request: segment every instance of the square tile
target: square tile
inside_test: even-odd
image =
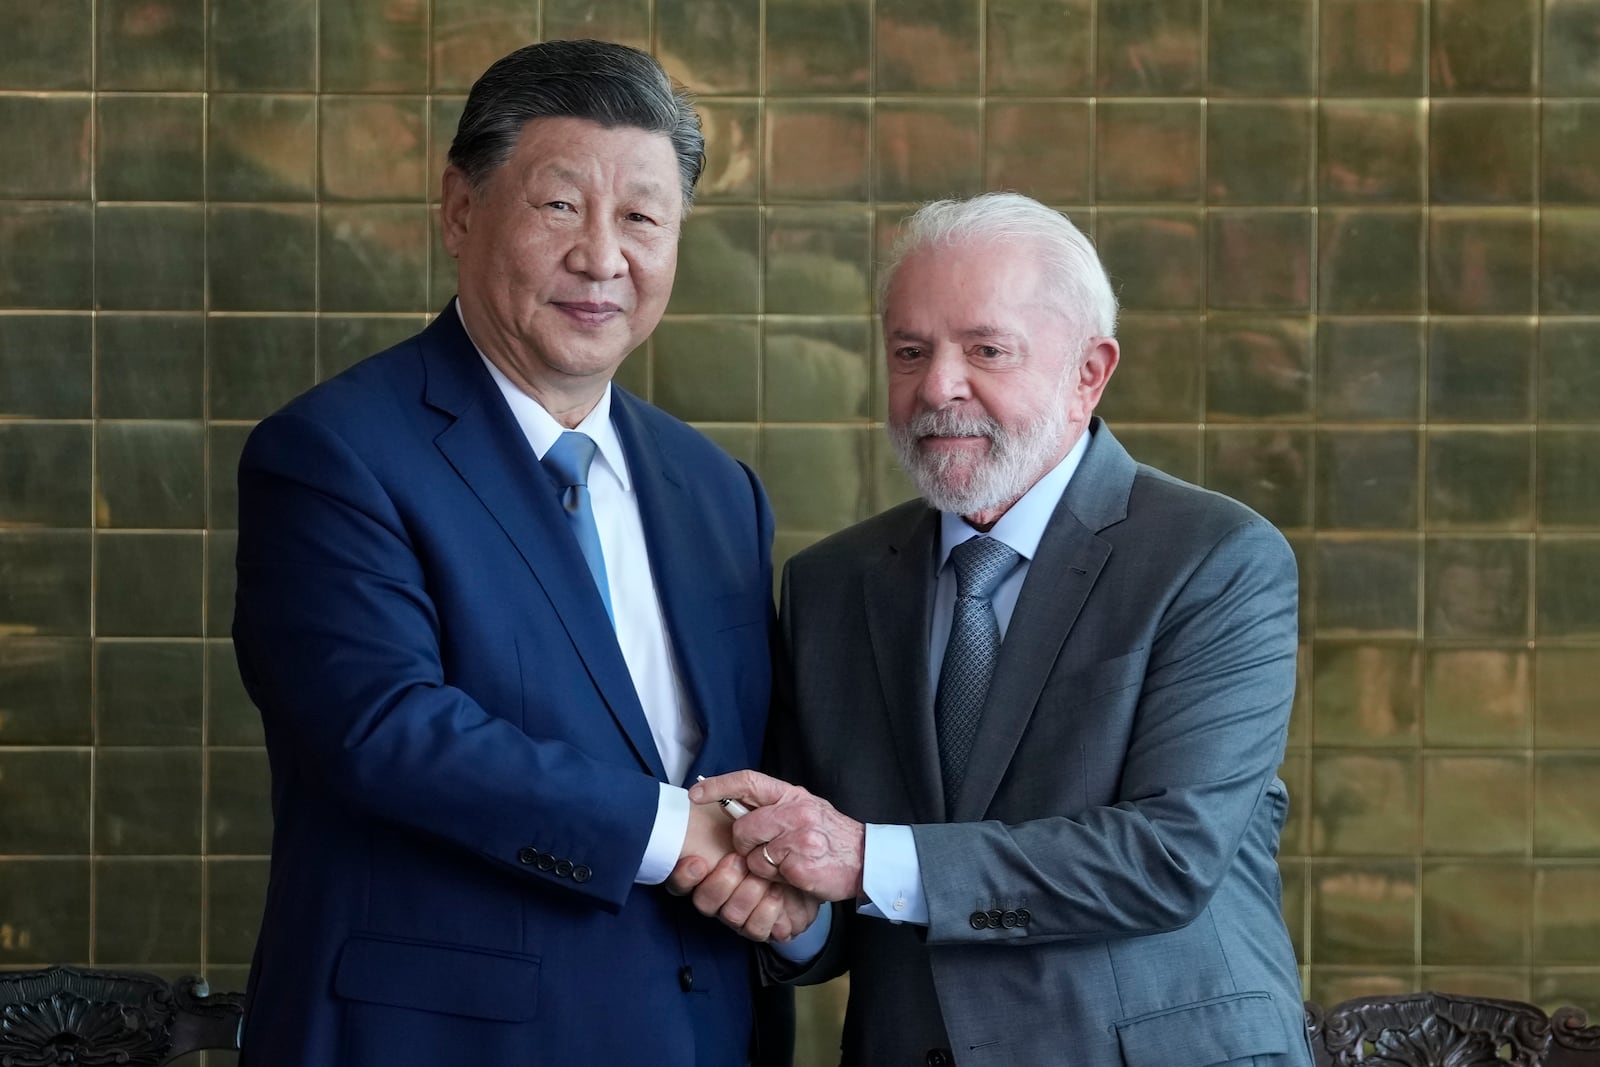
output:
[[[1565,421],[1588,422],[1600,406],[1600,362],[1592,358],[1600,341],[1600,322],[1576,320],[1544,319],[1538,327],[1538,416],[1541,421]]]
[[[91,88],[91,56],[94,42],[92,0],[64,0],[60,3],[41,5],[29,0],[0,0],[0,19],[11,30],[0,43],[0,84],[12,89],[33,91],[83,89]]]
[[[752,425],[703,424],[696,427],[715,444],[729,455],[753,470],[759,462],[759,428]]]
[[[1399,964],[1364,966],[1344,966],[1321,964],[1302,968],[1309,998],[1316,1003],[1327,1005],[1358,997],[1399,995],[1417,989],[1418,981],[1414,968]]]
[[[1542,86],[1544,93],[1554,96],[1600,96],[1600,56],[1594,52],[1593,43],[1600,30],[1600,3],[1595,0],[1545,0]]]
[[[94,221],[90,204],[0,202],[0,295],[0,308],[26,308],[37,311],[49,309],[88,309],[93,305]]]
[[[767,317],[763,324],[763,419],[772,422],[811,422],[859,420],[871,417],[871,362],[875,354],[873,320],[865,318]]]
[[[200,636],[202,537],[197,533],[102,533],[96,536],[97,567],[96,604],[97,633],[104,636]]]
[[[1301,318],[1217,317],[1210,319],[1206,340],[1206,386],[1207,416],[1212,419],[1306,418],[1310,415],[1312,390],[1312,349],[1309,320]]]
[[[1318,636],[1363,635],[1412,636],[1418,633],[1417,597],[1420,580],[1420,555],[1418,543],[1411,538],[1335,537],[1319,533],[1312,547],[1311,575],[1316,592],[1313,619]]]
[[[427,304],[426,273],[429,238],[429,214],[423,205],[325,206],[322,211],[319,247],[319,301],[321,310],[347,312],[395,312],[424,310]]]
[[[880,93],[933,92],[976,92],[979,87],[979,43],[982,39],[980,5],[972,0],[874,0],[876,90]]]
[[[0,315],[0,416],[42,418],[88,418],[93,411],[91,318],[88,314]]]
[[[1559,1006],[1583,1004],[1592,1005],[1600,1002],[1600,970],[1574,967],[1556,968],[1541,968],[1533,968],[1531,974],[1533,991],[1527,999],[1552,1010]]]
[[[1428,364],[1428,417],[1432,420],[1456,420],[1480,422],[1523,421],[1532,414],[1533,390],[1532,382],[1534,338],[1533,321],[1525,319],[1434,319],[1430,321]]]
[[[326,96],[320,97],[319,146],[321,197],[330,200],[410,201],[425,199],[432,175],[426,173],[426,125],[424,99],[420,97]]]
[[[1536,577],[1535,599],[1537,635],[1542,638],[1568,637],[1579,638],[1600,637],[1600,539],[1574,536],[1569,538],[1544,538],[1536,543],[1535,573]]]
[[[0,198],[81,199],[90,195],[91,137],[89,97],[82,95],[0,95],[0,125],[20,144],[27,144],[27,151],[15,153],[0,176]]]
[[[1547,314],[1590,313],[1600,311],[1600,209],[1546,209],[1541,213],[1540,311]]]
[[[706,161],[696,189],[696,203],[745,202],[750,203],[759,200],[762,179],[761,156],[762,105],[755,100],[704,99],[697,101],[696,109],[701,115],[706,145]],[[429,174],[435,176],[442,172],[442,165],[429,168]]]
[[[315,383],[315,320],[308,316],[218,316],[208,318],[206,347],[211,384],[207,393],[210,417],[220,419],[261,419]]]
[[[229,91],[310,91],[316,89],[317,23],[317,0],[278,0],[267,6],[248,0],[209,0],[209,47],[210,89]]]
[[[1203,4],[1198,0],[1120,0],[1097,6],[1097,89],[1103,93],[1139,95],[1186,95],[1198,92],[1202,85],[1201,72],[1203,60]]]
[[[7,475],[0,479],[0,527],[83,527],[89,525],[93,511],[92,456],[90,426],[85,423],[0,421],[0,456],[6,457]]]
[[[1434,93],[1528,93],[1533,87],[1535,51],[1539,22],[1538,0],[1436,0],[1432,7],[1431,80]]]
[[[1533,517],[1533,435],[1525,430],[1464,429],[1460,430],[1429,430],[1427,438],[1427,465],[1425,493],[1426,522],[1430,527],[1456,529],[1530,529]]]
[[[684,224],[680,239],[676,279],[668,311],[672,314],[753,314],[761,310],[761,288],[762,220],[757,208],[709,206],[696,210]]]
[[[1421,944],[1423,962],[1435,964],[1515,964],[1527,961],[1532,921],[1532,873],[1524,863],[1437,863],[1423,866]]]
[[[199,642],[103,639],[95,643],[95,705],[98,743],[102,745],[198,745],[202,739],[203,681],[203,650]]]
[[[1100,202],[1194,201],[1200,199],[1203,187],[1203,113],[1200,101],[1107,100],[1096,105],[1095,152],[1096,188]]]
[[[18,750],[0,751],[0,806],[8,815],[0,827],[0,855],[83,855],[89,851],[90,777],[91,755],[85,750]]]
[[[341,4],[320,5],[320,28],[318,47],[321,92],[421,92],[427,89],[428,41],[426,35],[428,8],[427,0],[349,0]]]
[[[1313,110],[1308,102],[1295,100],[1257,101],[1212,100],[1207,103],[1206,132],[1207,198],[1214,203],[1236,205],[1304,204],[1310,200],[1313,129]]]
[[[1600,469],[1595,462],[1595,449],[1600,443],[1600,429],[1590,427],[1554,428],[1542,428],[1536,437],[1538,477],[1536,496],[1540,527],[1592,527],[1600,523]]]
[[[1394,752],[1314,751],[1312,757],[1313,796],[1311,817],[1316,855],[1413,856],[1419,847],[1421,817],[1418,756],[1414,753]]]
[[[875,196],[879,201],[914,202],[937,198],[972,196],[981,191],[982,181],[978,103],[974,101],[939,103],[920,101],[881,101],[876,104],[874,136]]]
[[[1312,701],[1314,706],[1314,746],[1411,747],[1418,741],[1421,705],[1421,649],[1416,641],[1357,643],[1317,641],[1314,650]]]
[[[1124,309],[1131,311],[1199,310],[1203,307],[1204,253],[1205,242],[1201,211],[1101,210],[1095,230],[1095,243]]]
[[[164,964],[197,964],[201,957],[202,902],[200,861],[196,859],[159,860],[155,859],[96,859],[93,870],[95,885],[95,957],[98,964],[142,969]]]
[[[1425,113],[1420,100],[1352,101],[1327,100],[1319,108],[1319,195],[1323,203],[1414,203],[1422,200],[1425,153]]]
[[[651,0],[544,0],[542,5],[543,35],[545,40],[584,38],[606,40],[628,45],[647,51],[651,48]]]
[[[1547,100],[1542,103],[1540,150],[1541,198],[1545,203],[1600,203],[1600,179],[1595,172],[1600,165],[1600,147],[1595,146],[1600,137],[1600,100]]]
[[[1202,480],[1203,446],[1202,435],[1197,427],[1143,427],[1132,426],[1119,428],[1117,438],[1136,460],[1192,483],[1198,483]]]
[[[1457,314],[1506,314],[1529,313],[1534,310],[1535,286],[1534,212],[1514,209],[1438,209],[1429,213],[1429,310]]]
[[[206,220],[201,204],[185,205],[101,205],[96,212],[95,279],[99,308],[110,310],[198,310],[204,305],[205,291]]]
[[[96,525],[102,528],[201,528],[204,524],[203,479],[204,475],[203,426],[199,421],[153,421],[100,422],[96,429],[96,451],[99,476],[96,500]]]
[[[90,867],[88,859],[48,860],[25,858],[0,859],[0,914],[6,915],[12,936],[0,940],[0,966],[42,967],[67,961],[86,963],[89,958],[90,913]],[[51,906],[42,909],[39,902],[49,900]]]
[[[1408,530],[1418,526],[1420,436],[1411,429],[1320,429],[1317,436],[1316,523],[1319,528]]]
[[[95,754],[95,842],[98,853],[114,855],[182,855],[199,854],[202,775],[199,748],[103,748]]]
[[[1436,203],[1465,204],[1520,204],[1532,201],[1539,105],[1534,101],[1468,100],[1437,99],[1430,102],[1429,163],[1429,197]]]
[[[1600,953],[1600,865],[1589,863],[1576,863],[1568,865],[1541,865],[1535,869],[1534,892],[1534,955],[1543,965],[1588,964]]]
[[[1047,203],[1085,202],[1092,199],[1092,180],[1090,168],[1091,105],[1086,101],[1017,101],[989,100],[985,106],[985,187],[1016,191]]]
[[[1417,418],[1421,402],[1423,355],[1422,322],[1414,319],[1329,319],[1320,320],[1317,337],[1318,347],[1316,413],[1321,418],[1342,421],[1412,421]]]
[[[0,745],[87,745],[93,740],[90,699],[92,666],[89,640],[76,638],[37,638],[12,635],[0,644],[0,703]]]
[[[237,524],[237,498],[236,481],[240,455],[253,424],[245,423],[234,424],[212,423],[207,428],[207,465],[208,469],[207,526],[213,531],[236,529]]]
[[[270,851],[272,835],[272,814],[268,760],[264,749],[212,750],[207,753],[209,790],[206,820],[206,838],[208,854],[264,855]]]
[[[868,198],[869,175],[870,109],[866,100],[824,101],[796,100],[774,100],[766,107],[765,166],[766,193],[770,200],[835,200],[862,201]]]
[[[761,339],[758,319],[717,317],[713,318],[664,319],[650,338],[653,355],[652,391],[654,404],[688,422],[757,422]]]
[[[92,550],[88,531],[14,531],[0,528],[0,630],[34,636],[87,636],[89,632]]]
[[[1311,211],[1289,210],[1215,210],[1208,212],[1208,306],[1216,309],[1302,311],[1309,310],[1314,233],[1314,221]]]
[[[1527,648],[1508,645],[1475,647],[1429,646],[1424,653],[1424,743],[1429,746],[1459,748],[1526,747],[1531,739],[1531,711],[1532,669]]]
[[[1218,426],[1204,433],[1206,454],[1204,484],[1249,506],[1280,528],[1310,527],[1311,434],[1308,430],[1289,428],[1237,428]]]
[[[761,30],[761,5],[743,0],[657,0],[654,6],[655,52],[671,76],[696,94],[754,93],[760,90]]]
[[[1122,353],[1113,381],[1104,394],[1098,411],[1118,427],[1129,421],[1198,422],[1202,416],[1201,385],[1205,357],[1203,319],[1196,315],[1134,313],[1121,317],[1116,330]]]
[[[1534,824],[1533,845],[1535,853],[1542,856],[1570,856],[1592,858],[1600,851],[1600,795],[1593,787],[1596,764],[1595,755],[1538,754],[1535,758]]]
[[[466,91],[481,74],[516,42],[538,41],[538,7],[520,0],[434,0],[431,11],[431,88],[436,91]]]
[[[103,90],[199,90],[205,88],[205,0],[96,0],[97,15],[96,88]]]
[[[99,200],[186,201],[201,199],[204,194],[204,99],[198,94],[175,95],[99,96],[97,111],[98,133],[96,144],[96,195]]]
[[[304,97],[259,94],[215,95],[210,96],[207,150],[207,194],[210,199],[228,201],[289,201],[314,199],[316,192],[317,113],[314,100]]]
[[[106,313],[95,318],[95,341],[98,351],[97,414],[102,418],[199,418],[202,413],[204,382],[204,319],[198,314],[159,315]]]
[[[767,490],[781,531],[817,535],[833,532],[864,517],[868,504],[867,464],[870,431],[864,428],[763,425],[760,475]]]
[[[1537,745],[1545,748],[1600,747],[1600,717],[1593,714],[1592,680],[1596,669],[1600,669],[1600,648],[1579,646],[1565,647],[1544,644],[1535,652]]]
[[[368,357],[385,350],[418,332],[425,324],[420,318],[393,316],[352,316],[318,315],[317,320],[317,381],[323,381]],[[230,434],[242,433],[246,428],[227,428]],[[219,513],[214,502],[212,512],[214,524]],[[213,427],[214,440],[219,428]]]
[[[231,634],[236,588],[235,558],[237,553],[237,533],[230,529],[214,529],[206,535],[206,548],[204,562],[204,635],[211,638],[227,637]],[[230,524],[237,524],[230,512]],[[230,484],[234,479],[228,476],[227,480]]]
[[[1313,4],[1306,0],[1215,0],[1209,5],[1207,86],[1210,92],[1237,95],[1304,95],[1312,92],[1312,44]]]
[[[1422,310],[1422,212],[1410,209],[1323,209],[1319,214],[1319,307],[1325,312],[1357,314],[1412,313]]]
[[[766,221],[766,250],[764,274],[764,311],[778,314],[867,314],[870,309],[871,216],[859,207],[797,207],[768,209]]]
[[[1425,66],[1423,50],[1426,6],[1421,0],[1322,0],[1321,9],[1320,49],[1322,90],[1326,95],[1386,97],[1419,96],[1425,92]]]
[[[215,310],[243,311],[314,310],[316,299],[317,253],[317,216],[313,205],[210,206],[206,242],[210,307]],[[273,257],[260,257],[259,248],[273,247]]]
[[[767,0],[765,36],[766,90],[772,93],[866,92],[870,83],[871,65],[872,16],[870,0],[836,0],[822,5],[811,0]]]
[[[206,669],[206,738],[209,745],[258,746],[264,744],[263,728],[259,713],[251,702],[241,679],[231,639],[205,641]]]
[[[252,957],[265,902],[268,870],[268,861],[263,858],[232,859],[232,858],[205,860],[206,903],[205,910],[205,929],[207,949],[206,967],[248,964]]]
[[[1051,94],[1087,94],[1091,91],[1093,0],[991,0],[985,5],[986,89],[988,93]]]
[[[1530,603],[1530,540],[1514,538],[1453,538],[1430,537],[1425,546],[1425,635],[1430,638],[1490,638],[1511,639],[1531,636]]]

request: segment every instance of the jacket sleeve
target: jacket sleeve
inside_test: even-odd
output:
[[[446,681],[439,634],[451,621],[440,617],[429,591],[428,574],[394,502],[372,470],[344,439],[314,420],[283,412],[262,423],[248,440],[239,471],[238,585],[233,633],[243,680],[262,713],[274,766],[274,802],[282,805],[286,786],[299,797],[316,796],[452,844],[492,865],[588,898],[608,910],[620,908],[633,883],[658,806],[658,783],[637,769],[599,760],[566,742],[532,737]],[[539,868],[540,855],[571,861],[565,875]]]
[[[1282,758],[1295,681],[1297,582],[1294,558],[1280,533],[1255,518],[1221,536],[1171,601],[1156,629],[1124,762],[1118,801],[1068,817],[1050,817],[1007,825],[996,821],[913,826],[930,908],[929,944],[1111,939],[1161,932],[1186,925],[1204,910],[1256,819],[1283,815],[1262,807],[1282,804],[1282,792],[1270,788]],[[1027,923],[978,930],[972,914],[993,909],[1029,911]]]

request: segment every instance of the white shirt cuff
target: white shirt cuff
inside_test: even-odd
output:
[[[787,942],[771,941],[768,946],[779,956],[792,963],[809,963],[822,951],[831,928],[831,903],[823,902],[813,923],[803,932]]]
[[[911,827],[900,825],[866,824],[863,864],[863,892],[868,900],[857,907],[860,914],[900,923],[928,924],[928,907],[920,875],[920,864]]]
[[[654,885],[664,882],[676,865],[681,855],[688,828],[691,806],[686,789],[658,781],[659,790],[658,805],[655,821],[634,881],[638,884]]]

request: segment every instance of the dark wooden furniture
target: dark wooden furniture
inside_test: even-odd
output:
[[[1583,1012],[1573,1008],[1558,1009],[1552,1017],[1536,1007],[1516,1001],[1427,992],[1385,997],[1356,998],[1326,1009],[1308,1001],[1305,1016],[1317,1067],[1508,1067],[1600,1067],[1600,1026],[1588,1026]]]
[[[0,973],[0,1067],[110,1067],[159,1067],[179,1057],[201,1049],[237,1049],[244,1002],[241,994],[211,993],[203,979],[185,978],[171,984],[151,974],[53,967],[44,971]]]

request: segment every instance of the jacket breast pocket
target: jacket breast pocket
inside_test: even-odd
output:
[[[1283,1020],[1269,992],[1261,991],[1236,993],[1123,1020],[1114,1024],[1126,1067],[1203,1067],[1261,1056],[1284,1055],[1289,1051]]]

